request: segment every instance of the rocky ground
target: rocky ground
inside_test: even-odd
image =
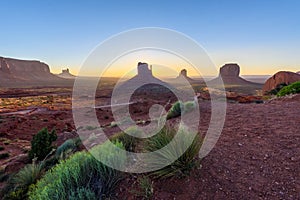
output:
[[[187,178],[163,180],[154,182],[154,199],[300,199],[300,193],[300,116],[300,94],[290,97],[267,101],[263,104],[248,104],[228,103],[226,119],[222,134],[213,150],[201,162],[201,168],[193,170]],[[27,162],[26,155],[33,134],[44,127],[52,128],[56,127],[58,134],[58,145],[68,138],[75,137],[77,133],[71,132],[74,128],[70,106],[62,106],[58,104],[50,108],[45,105],[40,109],[27,113],[1,114],[0,123],[0,146],[4,147],[1,153],[6,152],[10,154],[9,158],[0,160],[0,164],[2,168],[6,167],[6,172],[12,172],[17,170]],[[134,199],[129,191],[137,185],[135,177],[130,177],[123,181],[117,192],[120,199]],[[200,109],[203,113],[201,117],[201,125],[199,131],[202,132],[206,130],[210,117],[210,105],[208,101],[200,101]],[[109,123],[113,120],[111,114],[107,110],[103,109],[107,116],[101,115],[105,123]],[[147,112],[138,110],[140,118],[147,118]],[[116,129],[107,129],[108,134],[112,134]],[[65,105],[70,103],[66,98]],[[165,105],[165,99],[161,104]]]

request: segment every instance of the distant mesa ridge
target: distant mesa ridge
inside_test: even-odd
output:
[[[48,65],[39,61],[31,60],[19,60],[17,59],[0,57],[0,72],[2,73],[19,74],[17,73],[28,72],[40,73],[49,74],[50,72],[50,70]]]
[[[48,65],[42,62],[35,60],[23,60],[11,58],[0,57],[0,86],[7,87],[19,87],[34,86],[53,85],[64,83],[64,79],[58,77],[50,72],[50,69]]]

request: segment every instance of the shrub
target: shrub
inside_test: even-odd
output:
[[[72,191],[70,196],[69,199],[70,200],[96,200],[97,198],[95,193],[91,190],[87,188],[77,188],[76,192]]]
[[[185,101],[183,108],[184,106],[184,113],[187,113],[192,111],[196,108],[196,104],[195,101],[187,101],[186,103]]]
[[[40,160],[44,159],[51,151],[53,149],[52,142],[56,140],[57,138],[57,136],[55,130],[53,130],[49,133],[47,128],[43,128],[43,129],[39,131],[36,135],[34,135],[32,140],[31,143],[31,149],[29,152],[29,158],[32,159],[36,157]]]
[[[1,153],[0,155],[0,159],[5,159],[9,157],[9,153]]]
[[[188,174],[191,169],[195,166],[196,162],[196,156],[198,155],[201,145],[201,140],[198,134],[195,136],[189,132],[187,128],[180,128],[177,133],[174,129],[164,127],[158,134],[151,138],[147,141],[146,150],[153,153],[154,156],[148,157],[151,168],[156,168],[162,166],[163,163],[169,163],[174,160],[174,162],[167,166],[152,173],[158,178],[175,176],[179,175],[180,176]],[[167,148],[161,149],[169,144],[170,146]],[[159,153],[155,151],[160,149]]]
[[[196,103],[193,101],[188,101],[183,103],[182,101],[178,101],[174,103],[170,109],[167,114],[167,119],[175,118],[176,117],[181,116],[181,114],[184,114],[193,111],[196,107]]]
[[[23,168],[12,178],[12,182],[15,186],[16,187],[21,188],[28,187],[32,184],[35,184],[37,180],[41,177],[43,173],[42,169],[41,164],[28,164]]]
[[[278,84],[275,88],[276,89],[272,89],[272,90],[268,92],[268,94],[273,95],[277,95],[277,94],[283,87],[287,86],[287,84],[283,82],[283,83]]]
[[[0,146],[0,151],[4,150],[5,148],[2,146]]]
[[[43,173],[42,168],[40,164],[30,164],[28,165],[27,165],[23,168],[9,180],[9,183],[10,187],[7,192],[7,193],[4,197],[4,199],[8,199],[12,200],[12,199],[16,200],[20,200],[27,199],[27,193],[29,189],[30,186],[36,183],[38,179],[42,176]]]
[[[138,129],[134,126],[133,126],[126,129],[125,132],[121,132],[110,137],[110,139],[112,142],[116,142],[118,139],[123,144],[125,149],[128,151],[134,152],[135,151],[138,144],[140,140],[138,137],[142,135],[143,133],[142,131]],[[130,135],[128,134],[126,133],[130,133]]]
[[[49,199],[68,199],[71,197],[82,196],[82,198],[87,197],[93,199],[94,194],[99,197],[109,197],[117,185],[120,180],[120,173],[114,169],[110,168],[98,161],[89,153],[85,151],[78,152],[69,157],[67,160],[63,160],[45,174],[43,178],[37,182],[36,186],[29,191],[29,199],[33,200],[40,199],[38,200]],[[120,158],[116,155],[119,152],[112,151],[106,143],[94,147],[91,151],[94,153],[99,153],[98,155],[103,157],[106,156],[104,159]],[[117,142],[116,144],[119,148],[123,148],[122,143]],[[126,155],[122,158],[126,159]],[[101,150],[101,152],[97,151]]]
[[[287,96],[285,95],[300,93],[300,81],[296,82],[295,82],[289,85],[282,88],[277,94],[277,96]]]
[[[75,139],[70,139],[66,140],[63,144],[58,147],[56,151],[56,158],[59,159],[65,159],[75,152],[78,148],[81,143],[80,138],[73,138]]]
[[[183,111],[183,106],[184,106],[182,102],[183,101],[178,101],[174,103],[170,109],[167,114],[167,119],[169,119],[180,116],[181,114],[182,109]]]
[[[150,179],[149,177],[145,176],[142,177],[138,179],[139,186],[139,190],[134,190],[130,192],[135,195],[137,197],[141,197],[143,199],[152,199],[152,198],[154,191],[153,187],[153,183]]]

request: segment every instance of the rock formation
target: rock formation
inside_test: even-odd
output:
[[[220,83],[220,79],[222,78],[224,84],[227,85],[248,85],[257,86],[261,87],[262,85],[258,83],[251,82],[244,79],[239,76],[240,72],[240,67],[239,65],[234,63],[229,63],[231,64],[226,64],[220,68],[219,76],[216,78],[210,81],[211,84],[218,83]]]
[[[284,71],[279,71],[271,77],[266,81],[263,87],[263,92],[266,93],[274,89],[280,84],[286,84],[288,85],[294,82],[299,81],[300,81],[300,75],[296,73],[292,72]]]
[[[170,88],[172,87],[168,84],[153,76],[152,71],[152,66],[150,66],[146,63],[139,62],[137,66],[137,75],[136,75],[132,78],[126,81],[115,86],[114,91],[115,92],[120,96],[128,94],[128,92],[132,92],[134,89],[134,92],[138,94],[141,93],[143,94],[146,93],[149,95],[155,94],[156,95],[160,93],[168,93],[169,90],[166,88]]]
[[[178,77],[175,78],[175,80],[177,83],[178,84],[186,84],[186,82],[187,80],[190,84],[198,82],[200,81],[197,81],[189,77],[188,78],[187,71],[186,69],[182,69],[179,74]]]
[[[240,68],[238,64],[226,64],[220,68],[220,71],[219,75],[224,78],[229,77],[239,77],[240,72]]]
[[[48,83],[45,85],[49,85],[51,83],[56,83],[63,82],[64,79],[58,77],[51,73],[48,65],[42,62],[33,60],[19,60],[17,59],[0,57],[0,86],[5,87],[17,87],[21,86],[23,87],[35,85],[40,86],[44,85],[44,83]]]
[[[298,74],[300,74],[300,71],[297,71],[299,72],[295,72]]]
[[[66,69],[62,69],[62,72],[61,73],[57,75],[59,77],[69,79],[73,79],[77,77],[73,75],[72,75],[67,67]]]

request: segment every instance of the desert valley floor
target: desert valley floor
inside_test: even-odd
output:
[[[300,94],[289,97],[269,100],[262,104],[249,104],[227,103],[227,113],[224,128],[216,146],[201,162],[201,167],[194,169],[188,177],[180,179],[176,178],[154,182],[154,199],[286,199],[300,199],[300,130],[299,126],[300,122]],[[72,116],[70,93],[66,91],[60,91],[57,96],[51,97],[51,105],[48,101],[50,97],[45,94],[38,94],[34,97],[14,97],[14,101],[19,101],[20,108],[13,106],[10,110],[8,99],[2,99],[2,104],[5,100],[6,109],[2,108],[0,130],[1,138],[0,145],[6,148],[1,151],[9,153],[10,157],[1,161],[1,166],[8,172],[15,172],[27,163],[27,152],[30,147],[30,141],[33,135],[43,127],[56,128],[58,135],[57,146],[69,138],[76,137]],[[128,191],[137,186],[137,175],[129,175],[121,183],[115,194],[118,199],[134,199],[133,195]],[[210,102],[203,100],[199,102],[201,114],[199,133],[206,132],[210,117]],[[37,101],[36,105],[27,110],[20,112],[11,112],[21,108],[29,100],[32,106]],[[109,124],[112,120],[111,113],[101,110],[107,114],[101,115]],[[110,136],[116,132],[116,128],[107,128],[106,133]],[[140,112],[139,119],[147,118],[147,113]],[[145,106],[144,111],[149,106],[148,105],[139,105],[137,113]],[[175,121],[179,119],[171,119]]]

